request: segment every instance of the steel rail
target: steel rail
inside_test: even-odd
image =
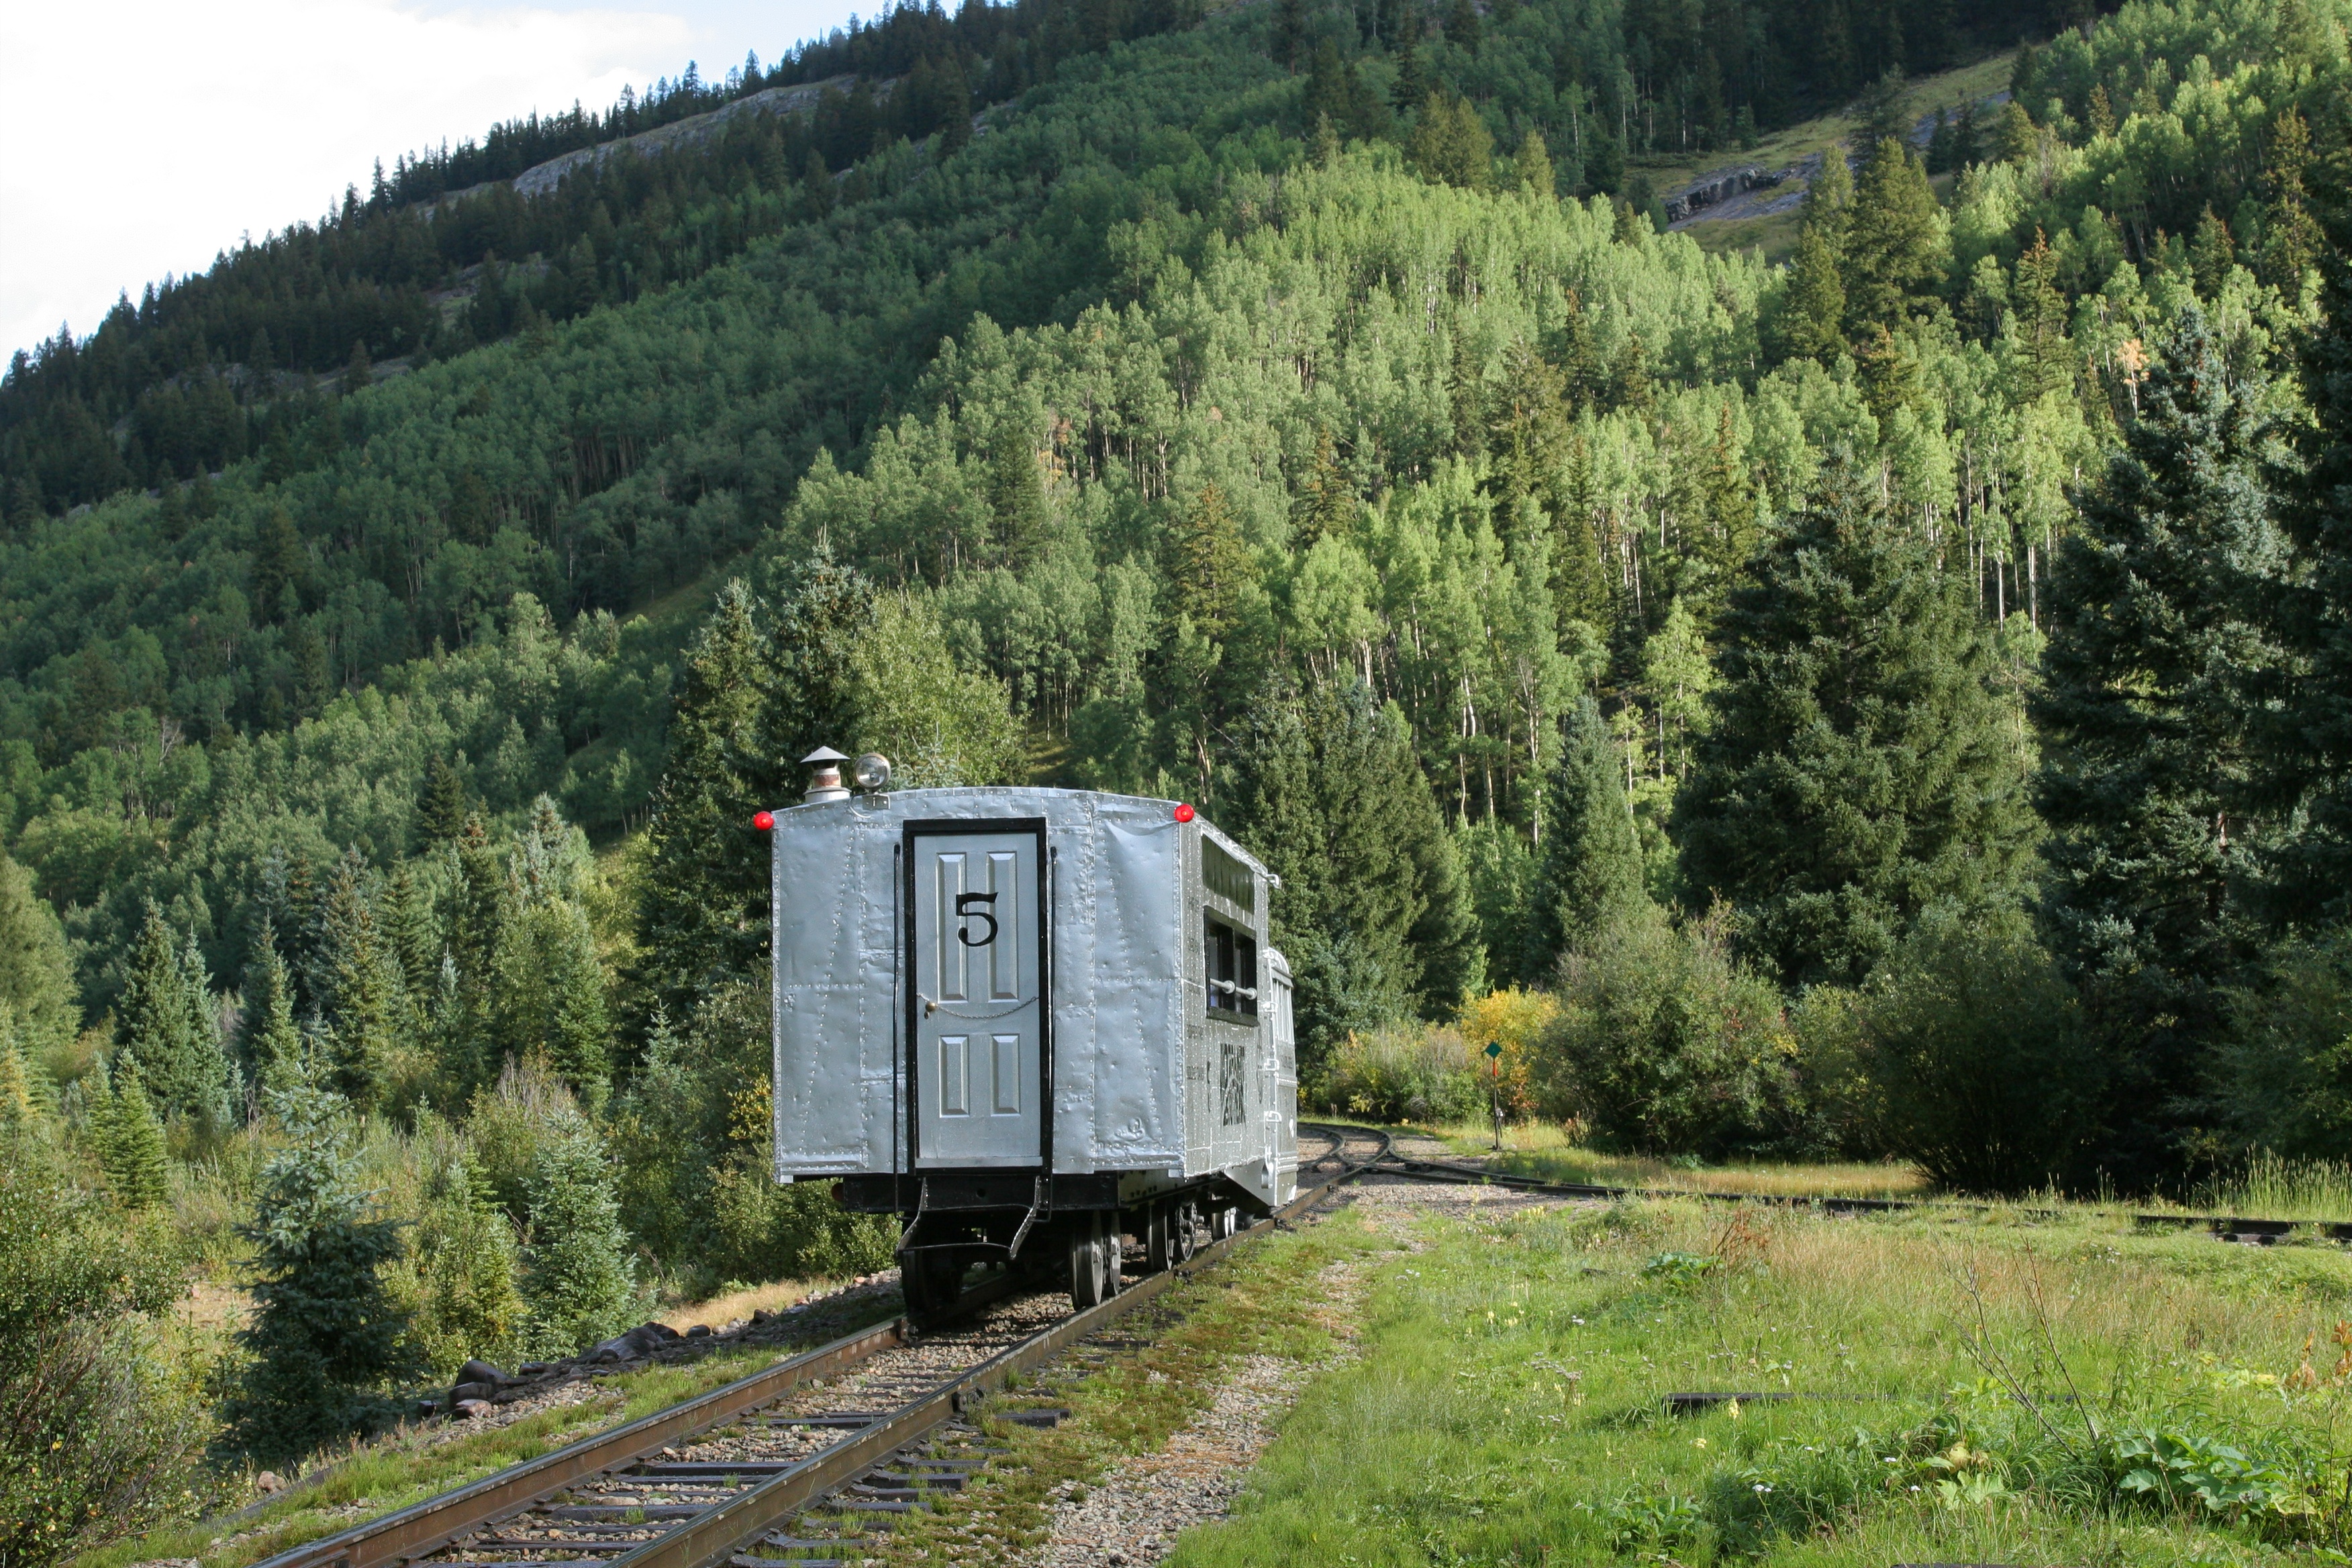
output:
[[[726,1561],[782,1523],[875,1467],[877,1463],[959,1416],[985,1394],[1003,1389],[1013,1377],[1054,1358],[1071,1345],[1222,1260],[1243,1241],[1277,1228],[1310,1211],[1339,1186],[1373,1168],[1374,1161],[1357,1162],[1298,1194],[1265,1220],[1205,1247],[1192,1259],[1146,1278],[1091,1309],[1077,1312],[910,1401],[879,1421],[817,1452],[631,1552],[610,1559],[608,1568],[709,1568]],[[1393,1149],[1388,1135],[1368,1129],[1360,1131],[1380,1139],[1384,1152]]]
[[[1818,1207],[1832,1213],[1989,1212],[1994,1205],[1944,1199],[1902,1199],[1735,1192],[1559,1182],[1394,1153],[1392,1138],[1385,1139],[1387,1152],[1375,1163],[1375,1173],[1460,1184],[1483,1184],[1542,1194],[1588,1198],[1686,1198],[1713,1203],[1748,1203],[1794,1207]],[[2273,1242],[2299,1230],[2313,1231],[2338,1243],[2352,1243],[2352,1222],[2263,1219],[2231,1215],[2130,1212],[2128,1216],[2139,1226],[2205,1227],[2217,1237]],[[2053,1215],[2056,1210],[2039,1208],[2022,1211],[2036,1215]]]
[[[528,1508],[589,1477],[625,1468],[686,1437],[779,1399],[801,1384],[824,1379],[912,1341],[904,1317],[843,1336],[720,1387],[504,1469],[352,1528],[289,1549],[256,1564],[254,1568],[383,1568],[432,1553],[504,1517]],[[1015,1292],[1019,1285],[1007,1277],[981,1282],[958,1305],[958,1316]]]

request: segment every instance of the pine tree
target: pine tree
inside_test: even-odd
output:
[[[2311,159],[2310,128],[2299,111],[2291,106],[2275,118],[2270,137],[2263,181],[2270,195],[2263,226],[2263,263],[2264,278],[2292,300],[2300,298],[2305,275],[2319,261],[2326,241],[2310,210],[2305,177]]]
[[[1213,483],[1203,485],[1170,531],[1166,569],[1170,586],[1170,621],[1188,620],[1201,636],[1220,643],[1240,624],[1244,587],[1255,579],[1255,563],[1222,489]]]
[[[1353,535],[1360,504],[1354,487],[1339,460],[1335,438],[1328,426],[1318,426],[1312,463],[1293,505],[1294,523],[1293,550],[1303,552],[1326,534],[1344,539]]]
[[[2321,254],[2320,321],[2302,340],[2301,381],[2309,417],[2300,431],[2302,473],[2284,498],[2283,519],[2298,559],[2297,581],[2272,597],[2271,624],[2304,668],[2291,687],[2275,694],[2278,709],[2264,742],[2260,781],[2274,815],[2300,818],[2272,849],[2267,897],[2274,920],[2310,928],[2352,918],[2352,266],[2346,263],[2347,236],[2331,215],[2328,247]]]
[[[583,1122],[551,1138],[542,1148],[531,1180],[529,1237],[523,1289],[530,1307],[531,1337],[542,1355],[572,1355],[627,1327],[635,1295],[633,1262],[620,1222],[612,1171],[596,1139]]]
[[[1525,133],[1514,160],[1514,178],[1518,189],[1536,195],[1552,198],[1557,193],[1553,164],[1542,135],[1531,126]]]
[[[1286,881],[1273,906],[1274,936],[1297,973],[1302,1060],[1311,1065],[1348,1034],[1415,1009],[1449,1016],[1480,963],[1467,886],[1401,712],[1381,703],[1361,685],[1299,690],[1278,679],[1256,700],[1237,765],[1243,777],[1229,817],[1245,841]]]
[[[1558,957],[1584,942],[1610,921],[1647,902],[1642,855],[1625,789],[1622,758],[1596,704],[1588,696],[1570,713],[1546,787],[1544,826],[1532,910],[1534,944],[1541,959],[1530,979],[1544,980]]]
[[[393,961],[376,917],[366,868],[355,849],[347,852],[331,875],[320,910],[320,1013],[327,1033],[331,1086],[362,1108],[373,1107],[384,1086],[386,1072],[400,1037]]]
[[[805,784],[798,760],[819,746],[852,743],[859,727],[854,647],[875,621],[877,595],[869,581],[821,548],[802,562],[779,565],[764,600],[738,582],[728,584],[688,654],[674,704],[669,758],[647,835],[647,869],[641,920],[645,947],[639,973],[644,999],[685,1016],[712,986],[761,971],[768,931],[768,861],[751,821],[757,810],[792,803]]]
[[[463,828],[469,807],[465,785],[456,768],[445,758],[436,753],[426,760],[417,814],[417,837],[421,846],[430,847],[454,840]]]
[[[35,1073],[24,1059],[15,1028],[0,1029],[0,1142],[35,1132],[47,1125],[48,1108],[37,1086]]]
[[[166,1150],[163,1131],[142,1083],[135,1063],[125,1063],[103,1108],[107,1124],[97,1143],[101,1163],[119,1203],[134,1212],[160,1205],[166,1196]]]
[[[666,1003],[677,1016],[690,1014],[695,1000],[727,976],[754,968],[760,935],[754,911],[764,909],[765,867],[751,821],[754,811],[791,801],[785,772],[765,744],[762,684],[768,658],[761,606],[745,584],[730,582],[686,655],[673,701],[669,755],[646,837],[646,871],[641,917],[642,975],[652,1000]]]
[[[447,851],[448,935],[433,984],[442,1077],[460,1098],[493,1080],[499,1068],[494,1023],[498,957],[504,944],[506,882],[481,819],[471,815]]]
[[[404,863],[396,869],[384,889],[383,931],[404,1005],[420,1022],[437,973],[442,945],[428,896],[417,879],[414,867]]]
[[[2228,226],[2208,203],[2200,217],[2190,247],[2190,268],[2199,293],[2209,301],[2218,300],[2236,259],[2236,247]]]
[[[1494,159],[1492,137],[1475,106],[1464,98],[1433,90],[1423,101],[1407,146],[1413,163],[1426,179],[1472,190],[1486,190],[1492,182]]]
[[[386,1289],[383,1272],[401,1254],[397,1222],[367,1218],[368,1199],[353,1180],[349,1106],[332,1093],[306,1086],[272,1094],[268,1104],[289,1140],[263,1169],[263,1193],[247,1236],[255,1244],[254,1317],[237,1337],[252,1359],[223,1412],[238,1446],[265,1464],[306,1456],[323,1445],[375,1428],[395,1413],[386,1391],[416,1370],[406,1344],[407,1321]]]
[[[1445,37],[1449,43],[1463,50],[1474,52],[1478,48],[1481,37],[1480,21],[1473,0],[1454,0],[1444,24]]]
[[[2018,390],[2021,400],[2029,402],[2048,392],[2063,389],[2068,383],[2069,342],[2065,336],[2064,298],[2057,284],[2057,258],[2038,227],[2033,244],[2019,258],[2012,294],[2021,380]]]
[[[496,1036],[508,1060],[541,1055],[564,1080],[592,1104],[602,1102],[610,1069],[610,1019],[605,998],[605,981],[587,917],[578,905],[562,898],[548,898],[526,905],[507,924],[498,963],[500,1004]]]
[[[998,433],[989,475],[989,493],[996,536],[1008,563],[1017,567],[1030,561],[1043,543],[1048,512],[1036,452],[1028,433],[1012,419]]]
[[[1894,331],[1932,303],[1935,286],[1942,276],[1948,248],[1946,221],[1929,186],[1924,166],[1901,141],[1889,137],[1877,142],[1856,183],[1844,241],[1843,275],[1847,339],[1858,342],[1881,326]]]
[[[1678,795],[1673,819],[1688,899],[1702,909],[1718,895],[1734,902],[1742,945],[1791,986],[1824,980],[1856,983],[1931,902],[1968,905],[2015,896],[2032,845],[2032,826],[2008,715],[1991,689],[1992,652],[1961,574],[1944,569],[1925,541],[1885,518],[1874,479],[1847,463],[1829,472],[1822,493],[1758,558],[1756,581],[1735,591],[1721,624],[1713,724],[1696,744],[1696,765]]]
[[[1783,310],[1782,333],[1789,353],[1830,362],[1843,351],[1846,300],[1843,278],[1844,252],[1853,195],[1853,184],[1842,153],[1832,147],[1808,188],[1796,257],[1790,268]]]
[[[158,907],[150,900],[118,1009],[118,1037],[124,1057],[134,1062],[158,1112],[167,1117],[194,1116],[225,1122],[229,1113],[230,1068],[210,1016],[208,984],[199,955],[182,956]]]
[[[293,1088],[307,1073],[305,1044],[296,1025],[290,974],[277,949],[273,922],[265,913],[255,930],[252,955],[246,967],[243,1003],[245,1022],[244,1054],[253,1081],[265,1092]]]
[[[2222,989],[2241,978],[2250,951],[2232,902],[2260,839],[2246,817],[2254,691],[2281,661],[2258,621],[2286,573],[2262,468],[2276,457],[2263,388],[2234,378],[2200,311],[2184,311],[2141,389],[2139,414],[2053,563],[2044,687],[2035,709],[2050,746],[2037,793],[2051,832],[2043,922],[2067,977],[2081,985],[2116,1072],[2115,1173],[2138,1185],[2165,1169],[2222,1028]]]

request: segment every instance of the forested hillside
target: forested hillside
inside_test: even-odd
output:
[[[94,1236],[170,1235],[173,1268],[301,1294],[304,1224],[333,1230],[364,1346],[271,1311],[156,1424],[158,1476],[198,1440],[274,1462],[382,1418],[404,1381],[464,1360],[575,1350],[668,1292],[880,1263],[889,1238],[765,1177],[764,847],[750,817],[793,796],[811,746],[885,751],[908,784],[1033,780],[1192,799],[1284,875],[1276,937],[1297,968],[1308,1090],[1367,1113],[1471,1107],[1455,1016],[1539,1016],[1505,1059],[1511,1105],[1643,1152],[1893,1155],[1953,1188],[2180,1190],[2256,1148],[2340,1161],[2351,1116],[2336,1059],[2352,980],[2352,540],[2345,524],[2344,3],[1937,6],[1283,1],[1214,13],[1102,5],[899,11],[786,59],[396,163],[373,190],[14,362],[0,394],[1,1114],[19,1159],[0,1216],[55,1209]],[[1823,115],[1850,154],[1789,175],[1794,257],[1662,229],[1664,172],[1737,164],[1760,134]],[[706,136],[583,161],[538,197],[502,184],[545,160],[734,105]],[[1954,100],[1933,73],[2001,49],[2010,93]],[[754,94],[822,82],[808,109],[770,112]],[[342,1354],[356,1370],[310,1387],[286,1368]],[[87,1280],[90,1314],[157,1286]]]

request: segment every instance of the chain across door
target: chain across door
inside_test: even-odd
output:
[[[1038,1167],[1044,1163],[1046,1111],[1048,922],[1044,907],[1044,824],[1030,822],[938,822],[908,825],[909,983],[915,1167],[920,1169],[963,1167]]]

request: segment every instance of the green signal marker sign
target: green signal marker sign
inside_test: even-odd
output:
[[[1485,1048],[1485,1054],[1491,1058],[1498,1058],[1503,1052],[1503,1048],[1499,1042],[1490,1042]]]

